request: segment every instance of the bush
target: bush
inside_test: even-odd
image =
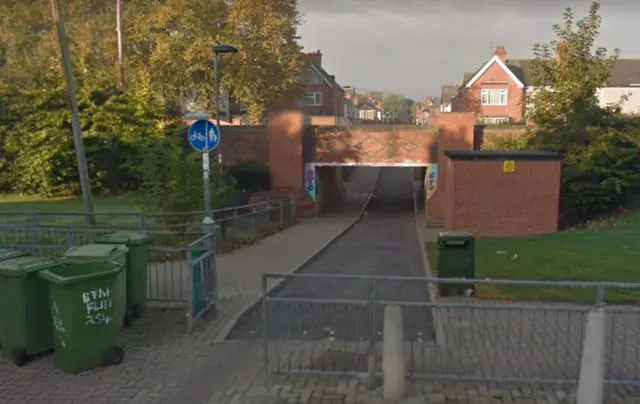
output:
[[[248,193],[267,191],[271,189],[270,182],[270,175],[268,166],[262,163],[255,161],[248,161],[246,162],[242,162],[227,169],[228,176],[232,178],[235,182],[238,190]]]
[[[193,152],[185,153],[179,141],[174,137],[169,137],[158,141],[148,142],[143,149],[136,169],[142,181],[140,188],[140,203],[144,210],[155,212],[203,211],[204,192],[202,170],[202,157],[200,153]],[[229,199],[233,197],[233,181],[221,181],[217,164],[210,164],[210,183],[212,198],[212,209],[220,208],[227,204]],[[183,221],[184,218],[174,218],[166,217],[168,221],[174,220]]]
[[[79,194],[77,162],[72,132],[71,118],[66,91],[62,88],[53,90],[7,93],[0,96],[6,106],[0,115],[0,129],[2,136],[0,163],[3,174],[0,178],[0,188],[5,192],[15,192],[53,196],[66,196]],[[78,98],[85,151],[92,191],[96,194],[118,193],[136,189],[140,183],[132,171],[130,162],[138,156],[141,140],[163,137],[163,118],[153,101],[139,96],[135,93],[122,95],[113,88],[107,87],[99,90],[79,89]]]

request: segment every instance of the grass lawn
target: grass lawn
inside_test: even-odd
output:
[[[0,195],[0,224],[29,225],[33,223],[33,217],[29,215],[20,215],[19,212],[34,212],[43,213],[37,217],[39,225],[81,225],[85,222],[82,214],[72,215],[68,213],[83,213],[83,202],[81,198],[48,199],[42,197],[32,196]],[[110,213],[114,214],[140,212],[141,210],[136,203],[136,196],[131,194],[112,197],[94,197],[94,212],[99,213]],[[97,223],[126,224],[139,221],[134,217],[112,215],[106,216],[97,216]]]
[[[565,281],[622,282],[640,282],[640,211],[622,213],[611,222],[597,223],[585,229],[574,229],[553,234],[528,237],[506,238],[481,238],[477,240],[476,257],[476,278],[543,280]],[[568,288],[489,286],[478,286],[477,293],[478,297],[491,299],[546,300],[578,302],[593,302],[595,298],[595,288]],[[640,287],[636,289],[608,289],[605,298],[612,303],[627,303],[640,304]],[[437,271],[437,250],[435,244],[427,244],[430,265]]]

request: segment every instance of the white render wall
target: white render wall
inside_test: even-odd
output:
[[[640,87],[611,87],[607,88],[602,88],[602,107],[619,102],[623,96],[627,96],[627,100],[622,105],[622,112],[625,114],[640,114]]]

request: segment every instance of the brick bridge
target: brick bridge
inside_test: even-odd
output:
[[[254,160],[266,163],[270,168],[272,191],[253,195],[253,200],[286,195],[296,198],[300,213],[317,214],[340,200],[340,184],[345,166],[391,166],[416,167],[423,185],[427,168],[434,172],[435,181],[424,187],[429,221],[440,223],[449,229],[473,231],[477,234],[500,235],[534,234],[557,231],[559,188],[561,160],[558,156],[512,155],[484,152],[471,155],[451,157],[447,151],[470,152],[480,149],[484,127],[476,125],[476,116],[471,113],[453,113],[435,116],[428,126],[363,125],[359,126],[306,126],[305,116],[297,110],[270,114],[268,126],[238,127],[223,127],[220,149],[227,164],[243,160]],[[503,168],[504,160],[519,160],[516,171],[507,173]],[[511,221],[495,220],[509,215]],[[522,206],[529,206],[527,212],[522,213]]]

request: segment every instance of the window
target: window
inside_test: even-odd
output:
[[[307,93],[305,97],[306,100],[308,105],[313,106],[318,106],[322,105],[322,93],[316,92],[310,92],[312,93]]]
[[[509,117],[503,117],[497,116],[499,117],[481,117],[480,119],[482,123],[489,124],[493,124],[508,123],[509,121]]]
[[[508,97],[508,89],[482,89],[481,94],[481,105],[506,105]]]

